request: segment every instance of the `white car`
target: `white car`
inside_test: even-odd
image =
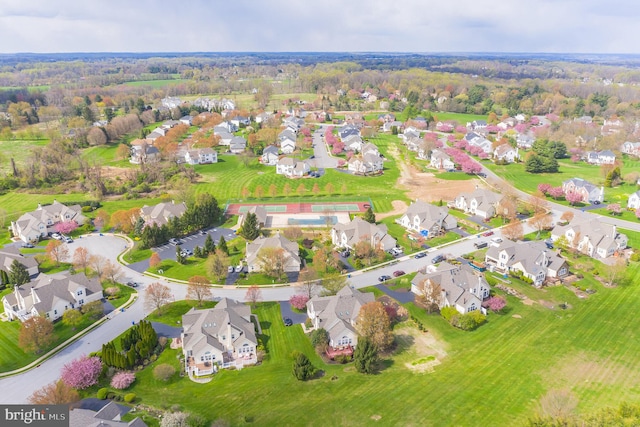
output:
[[[62,240],[62,236],[60,234],[56,233],[52,233],[51,236],[51,238],[58,240]]]
[[[243,268],[243,266],[242,265],[238,265],[235,269],[235,272],[239,273],[242,272]]]
[[[233,266],[229,266],[228,269],[228,273],[232,273],[234,272],[234,268]]]

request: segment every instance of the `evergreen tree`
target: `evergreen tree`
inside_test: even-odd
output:
[[[375,346],[372,341],[365,337],[360,337],[354,352],[354,363],[357,371],[361,373],[370,374],[375,373],[375,366],[377,359],[377,352]]]
[[[9,274],[9,282],[14,285],[19,286],[29,281],[29,274],[25,266],[16,259],[11,263]]]
[[[145,223],[143,218],[142,217],[138,217],[134,226],[134,235],[139,236],[141,236],[143,232],[144,226]]]
[[[186,257],[182,254],[182,250],[180,245],[177,245],[176,248],[176,261],[180,264],[185,264],[186,260]]]
[[[227,246],[226,241],[224,238],[224,236],[221,236],[219,241],[218,244],[218,249],[219,249],[227,255],[229,255],[229,251]]]
[[[248,213],[245,218],[242,227],[240,234],[246,239],[252,241],[256,239],[260,234],[260,228],[258,222],[257,215],[254,213]]]
[[[207,234],[207,236],[204,243],[204,254],[202,254],[206,256],[213,253],[214,253],[216,248],[212,238],[210,234]]]
[[[4,289],[10,282],[9,277],[6,271],[2,270],[0,270],[0,290]]]
[[[300,352],[296,357],[293,366],[293,373],[296,378],[301,381],[305,381],[313,377],[315,369],[306,355]]]
[[[201,250],[200,246],[195,246],[193,252],[195,257],[199,258],[203,258],[202,249]]]
[[[376,223],[376,219],[375,215],[372,210],[372,208],[370,205],[365,212],[363,216],[363,219],[367,222],[374,224]]]

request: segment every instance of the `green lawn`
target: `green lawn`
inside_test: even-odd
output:
[[[30,140],[24,140],[16,139],[14,140],[4,140],[0,141],[0,173],[6,173],[11,171],[11,159],[14,159],[17,166],[21,167],[29,156],[34,148],[45,146],[50,141],[46,139]]]
[[[486,120],[488,116],[484,115],[480,115],[460,113],[446,112],[434,112],[433,115],[435,121],[446,121],[453,120],[457,121],[460,125],[465,126],[467,122],[471,122],[477,120]]]
[[[193,307],[197,306],[197,301],[191,300],[181,300],[168,304],[162,308],[162,312],[160,314],[156,309],[154,312],[147,316],[147,320],[154,322],[159,322],[171,326],[175,326],[181,323],[182,316]],[[197,307],[198,309],[215,307],[216,302],[212,301],[203,301],[202,307]]]
[[[114,286],[118,288],[118,292],[114,295],[110,296],[105,295],[110,303],[116,308],[120,307],[128,301],[132,293],[137,292],[132,288],[122,284],[115,284],[117,285],[109,284],[103,284],[103,290]]]

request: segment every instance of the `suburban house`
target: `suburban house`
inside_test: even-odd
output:
[[[192,165],[201,164],[206,164],[217,163],[217,152],[210,148],[201,148],[203,149],[191,150],[187,150],[185,154],[185,162]]]
[[[513,147],[509,144],[505,143],[497,146],[493,152],[493,160],[497,162],[498,161],[509,163],[513,163],[519,158],[518,153],[518,149]]]
[[[130,407],[118,404],[114,401],[110,401],[98,411],[76,407],[72,407],[69,412],[69,427],[147,427],[147,425],[141,418],[137,417],[130,421],[122,421],[122,416],[128,413],[131,409]]]
[[[238,136],[233,136],[229,142],[229,150],[231,153],[238,154],[244,152],[247,146],[247,142],[245,138]]]
[[[423,146],[424,140],[417,137],[410,137],[406,139],[405,138],[404,142],[406,146],[409,151],[418,152],[421,147]]]
[[[364,241],[370,243],[372,247],[386,251],[396,247],[396,239],[389,235],[387,230],[387,226],[383,224],[378,225],[370,223],[356,216],[353,220],[348,223],[339,223],[334,226],[331,231],[332,242],[334,246],[341,248],[353,249],[359,243]]]
[[[622,144],[621,148],[621,152],[626,154],[636,156],[640,156],[640,142],[631,142],[627,141]]]
[[[188,115],[181,117],[179,120],[180,123],[185,125],[190,126],[192,125],[193,118],[191,115]]]
[[[403,122],[399,121],[392,121],[388,122],[384,122],[382,128],[383,132],[391,132],[395,126],[399,133],[401,131],[403,126]]]
[[[378,147],[375,145],[371,143],[367,142],[362,146],[361,153],[363,156],[369,154],[371,154],[375,156],[380,157],[380,153]]]
[[[235,137],[233,133],[227,132],[226,130],[218,131],[214,129],[214,135],[218,136],[219,138],[219,145],[222,146],[230,146],[232,139]]]
[[[523,149],[527,150],[531,149],[535,141],[535,139],[532,135],[521,133],[519,133],[516,137],[516,141],[517,147]]]
[[[233,123],[228,121],[224,121],[214,127],[214,132],[215,134],[223,132],[231,133],[236,132],[238,131],[238,127],[237,125]]]
[[[590,151],[585,154],[585,161],[591,164],[601,165],[604,164],[614,164],[616,159],[615,155],[612,151],[608,150],[604,150],[599,152],[594,151]]]
[[[38,263],[35,258],[31,256],[27,257],[20,253],[19,249],[15,246],[6,246],[0,248],[0,270],[8,274],[11,270],[11,264],[16,260],[23,265],[24,265],[30,277],[34,277],[38,275],[39,271]]]
[[[488,267],[504,274],[510,271],[517,271],[526,277],[533,281],[534,286],[541,287],[548,278],[562,278],[567,276],[569,272],[569,268],[566,262],[559,254],[548,248],[544,242],[538,241],[534,241],[514,242],[509,240],[505,240],[497,246],[490,246],[485,255],[485,261]]]
[[[405,144],[406,144],[408,139],[412,138],[416,138],[419,139],[420,137],[420,131],[417,129],[413,127],[409,126],[410,127],[405,128],[403,132],[398,135],[398,137],[402,139]]]
[[[230,122],[238,127],[243,126],[249,126],[250,124],[250,119],[246,117],[242,116],[234,116],[230,121]]]
[[[628,199],[627,208],[635,210],[640,209],[640,191],[636,191],[630,195]]]
[[[155,147],[143,140],[139,140],[143,142],[139,144],[134,144],[135,140],[132,144],[130,151],[130,158],[129,162],[133,164],[144,164],[157,162],[161,159],[161,154],[159,150]]]
[[[347,164],[347,169],[355,174],[360,174],[364,175],[377,173],[383,171],[383,162],[382,158],[371,153],[367,153],[367,154],[355,156],[350,159]]]
[[[442,170],[447,170],[454,169],[455,165],[453,161],[451,160],[450,156],[446,154],[443,150],[439,149],[435,149],[431,151],[430,162],[430,166],[437,169]]]
[[[355,327],[358,315],[362,306],[375,301],[375,295],[371,292],[363,293],[346,285],[335,296],[316,296],[310,299],[306,304],[307,310],[307,314],[312,323],[314,329],[318,329],[323,328],[328,332],[330,349],[326,350],[329,355],[333,352],[339,352],[346,350],[348,354],[357,345],[358,337]]]
[[[497,193],[482,189],[477,189],[470,193],[462,193],[457,197],[455,199],[454,204],[456,208],[469,214],[478,216],[483,219],[487,219],[491,218],[497,214],[498,206],[504,196]]]
[[[255,117],[255,122],[259,124],[264,122],[268,122],[270,120],[275,116],[272,112],[263,112],[258,114]]]
[[[358,135],[351,135],[349,136],[343,140],[344,146],[344,150],[347,151],[361,152],[364,142],[360,136]]]
[[[241,221],[243,224],[247,214],[251,213],[256,215],[257,221],[259,227],[264,227],[267,221],[267,212],[265,206],[251,206],[242,217]]]
[[[53,275],[40,274],[36,279],[20,286],[16,286],[12,293],[5,295],[2,299],[4,310],[10,320],[18,319],[23,322],[33,316],[41,315],[53,321],[61,318],[66,310],[79,308],[88,303],[103,299],[102,287],[98,278],[89,278],[83,273],[71,275],[65,272]]]
[[[262,164],[269,166],[274,166],[278,163],[279,157],[279,150],[277,146],[273,145],[268,145],[270,146],[265,147],[262,154],[261,159]]]
[[[556,241],[563,236],[565,237],[568,245],[589,256],[595,258],[608,258],[625,249],[628,243],[628,239],[625,234],[619,233],[615,225],[602,223],[599,219],[580,216],[576,215],[570,223],[566,225],[558,225],[554,227],[551,233],[551,237],[552,241]]]
[[[286,272],[299,272],[301,265],[301,259],[299,255],[299,248],[297,242],[293,242],[278,234],[272,237],[266,237],[260,236],[251,243],[247,242],[245,260],[247,264],[249,272],[258,272],[262,270],[262,266],[259,257],[261,249],[270,248],[282,249],[284,252],[284,261],[283,270]]]
[[[338,135],[341,141],[345,141],[348,137],[353,136],[360,136],[360,131],[356,126],[350,125],[346,125],[344,126],[338,130]]]
[[[487,124],[486,120],[475,120],[467,124],[467,128],[469,128],[475,131],[480,130],[486,129],[487,128]]]
[[[433,272],[418,272],[411,282],[411,291],[417,295],[424,295],[426,289],[433,287],[440,290],[436,301],[430,301],[437,304],[440,309],[447,307],[454,307],[459,313],[464,314],[478,310],[486,314],[486,310],[482,306],[482,302],[490,296],[490,287],[483,275],[477,274],[477,272],[466,264],[455,266],[443,261]]]
[[[257,317],[252,315],[250,306],[227,298],[222,298],[214,308],[199,310],[193,308],[182,316],[182,350],[185,357],[185,370],[189,375],[198,376],[212,374],[219,368],[225,368],[234,367],[239,368],[257,363],[256,351],[258,344],[255,327],[252,317],[257,321]]]
[[[296,138],[287,136],[280,140],[280,150],[285,154],[290,154],[294,152],[296,148]]]
[[[309,164],[304,161],[299,161],[295,159],[288,157],[284,157],[279,159],[276,165],[276,173],[283,175],[290,178],[299,178],[309,173],[310,169]]]
[[[598,204],[603,202],[604,198],[604,187],[599,187],[581,178],[572,178],[565,181],[562,184],[563,193],[566,195],[570,193],[576,193],[580,194],[582,198],[581,201],[585,203],[591,203]]]
[[[19,238],[24,242],[33,242],[37,241],[42,237],[46,237],[49,231],[51,231],[55,225],[61,222],[76,222],[79,226],[84,224],[86,219],[82,214],[80,205],[67,206],[55,200],[52,204],[43,206],[39,204],[36,210],[31,212],[25,213],[16,220],[11,222],[11,230],[14,236]]]
[[[179,218],[186,212],[187,208],[185,201],[177,204],[173,201],[170,202],[164,202],[151,206],[146,205],[142,207],[140,213],[145,223],[145,226],[151,226],[154,224],[158,226],[166,225],[170,219],[175,217]]]
[[[471,132],[466,134],[464,138],[470,146],[475,146],[479,148],[487,154],[491,154],[493,150],[492,143],[487,139],[481,135],[475,132]]]
[[[441,207],[418,200],[411,204],[404,215],[395,221],[408,230],[420,233],[422,236],[430,238],[441,234],[457,227],[457,219],[448,213],[448,208],[444,206]]]

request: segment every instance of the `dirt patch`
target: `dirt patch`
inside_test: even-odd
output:
[[[109,166],[103,166],[101,172],[102,178],[107,179],[123,179],[129,175],[133,171],[129,168],[124,168]]]
[[[379,220],[391,216],[401,215],[405,213],[408,207],[408,205],[404,201],[396,200],[392,201],[393,210],[388,212],[382,213],[376,213],[376,219]]]
[[[528,298],[525,298],[522,300],[523,304],[530,306],[535,304],[535,301]]]
[[[419,331],[414,325],[406,325],[395,329],[395,338],[399,348],[409,356],[409,360],[404,364],[407,368],[416,373],[433,372],[435,367],[441,363],[441,360],[447,356],[444,343],[436,339],[432,333]]]
[[[513,316],[512,314],[512,317],[518,319],[522,319],[522,316],[518,314],[514,314]]]
[[[370,418],[375,421],[379,421],[382,417],[381,415],[372,415]]]

